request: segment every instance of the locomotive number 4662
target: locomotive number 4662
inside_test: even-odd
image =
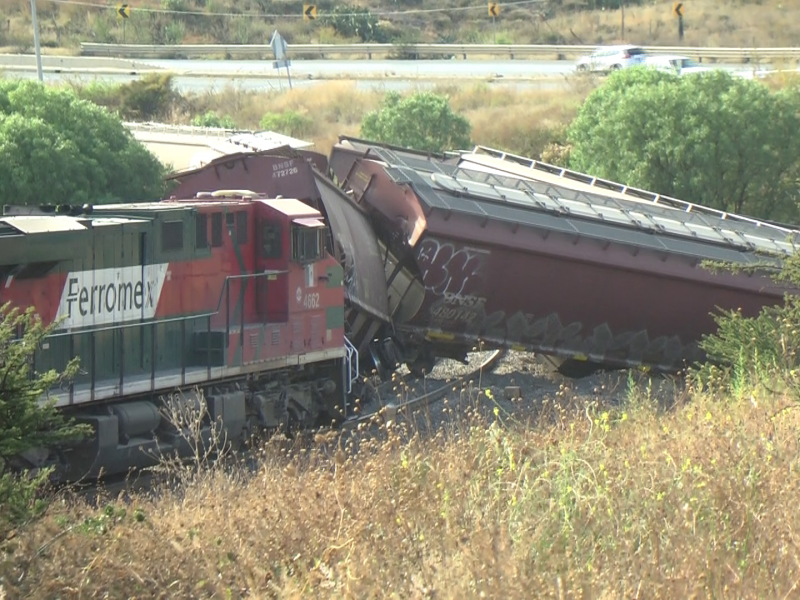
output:
[[[312,309],[319,308],[319,293],[309,293],[304,296],[303,307],[307,309]]]

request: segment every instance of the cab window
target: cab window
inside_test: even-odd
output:
[[[265,223],[262,227],[262,257],[266,259],[275,259],[281,257],[281,245],[282,240],[281,233],[281,225],[278,223]]]
[[[320,227],[312,227],[298,226],[294,225],[292,228],[292,260],[296,262],[311,262],[319,259],[322,255],[324,228]]]

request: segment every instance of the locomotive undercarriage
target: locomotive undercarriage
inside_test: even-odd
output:
[[[18,457],[12,466],[19,470],[34,470],[54,466],[52,479],[55,483],[92,481],[102,477],[122,475],[132,470],[154,466],[166,457],[191,458],[201,447],[204,454],[212,454],[223,446],[242,448],[259,436],[281,431],[291,434],[299,430],[331,424],[343,420],[347,406],[343,385],[346,366],[341,359],[306,366],[301,370],[270,371],[157,395],[144,395],[65,411],[66,416],[92,427],[92,436],[68,447],[33,449]]]

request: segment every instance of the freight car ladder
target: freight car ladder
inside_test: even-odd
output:
[[[798,231],[779,224],[719,210],[649,191],[628,186],[624,184],[603,179],[540,161],[484,146],[476,145],[472,151],[459,153],[462,159],[469,160],[469,156],[485,156],[509,164],[509,172],[519,176],[579,191],[589,191],[602,195],[609,195],[629,200],[663,206],[689,213],[701,214],[724,220],[747,223],[752,226],[762,227],[784,235],[797,236]],[[521,167],[531,172],[523,174],[519,171]]]

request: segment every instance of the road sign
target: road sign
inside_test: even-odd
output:
[[[128,19],[130,15],[130,8],[128,4],[121,4],[117,6],[117,18]]]
[[[316,5],[312,5],[304,4],[303,7],[303,20],[315,20],[317,17],[317,9]]]
[[[277,30],[275,30],[271,39],[270,44],[274,54],[276,60],[281,61],[285,59],[286,57],[287,44],[286,44],[285,40]]]
[[[683,16],[683,3],[679,2],[675,2],[673,6],[673,12],[675,16],[679,18]]]
[[[495,2],[491,2],[489,3],[488,4],[488,15],[492,17],[496,17],[499,16],[500,10],[499,4]]]

